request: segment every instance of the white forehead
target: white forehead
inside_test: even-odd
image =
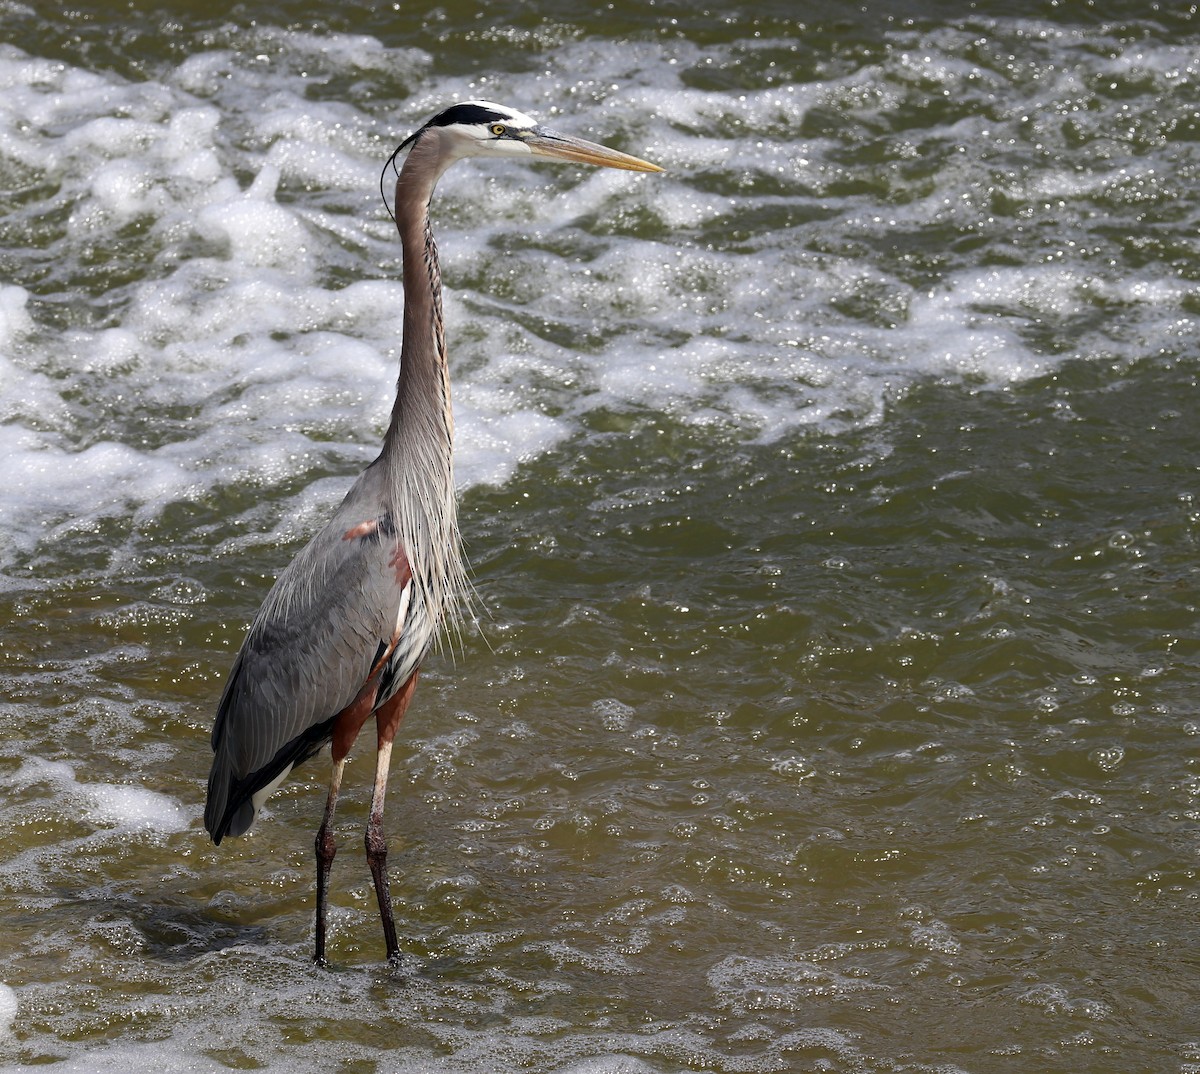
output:
[[[536,127],[538,120],[516,109],[490,101],[480,99],[464,102],[465,104],[478,106],[500,114],[504,117],[503,121],[518,127]]]

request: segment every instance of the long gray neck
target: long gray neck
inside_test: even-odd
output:
[[[399,174],[396,187],[396,219],[402,246],[405,303],[400,366],[395,404],[385,436],[381,461],[389,477],[389,505],[417,585],[417,597],[423,597],[436,620],[443,611],[453,615],[456,602],[465,595],[467,587],[462,563],[452,462],[453,424],[441,298],[440,266],[428,216],[429,201],[440,172],[437,137],[418,139]]]
[[[440,265],[427,210],[438,175],[435,140],[422,140],[413,146],[396,182],[396,220],[402,244],[404,294],[405,298],[400,368],[395,401],[384,448],[426,455],[435,444],[439,454],[449,460],[453,436],[453,426],[442,308]]]

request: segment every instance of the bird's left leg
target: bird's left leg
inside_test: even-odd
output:
[[[366,854],[374,882],[383,928],[388,960],[395,961],[399,954],[386,862],[387,856],[387,840],[383,828],[383,816],[392,745],[394,737],[415,689],[418,673],[414,671],[408,680],[377,712],[378,747],[376,771],[369,818],[365,836]]]

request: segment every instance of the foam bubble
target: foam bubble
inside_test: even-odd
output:
[[[866,991],[885,990],[890,987],[858,975],[844,973],[829,964],[809,960],[782,958],[762,958],[734,955],[724,959],[709,971],[708,980],[718,1004],[741,1016],[756,1011],[802,1010],[816,997],[843,997]]]
[[[166,834],[186,830],[188,823],[180,803],[163,794],[136,787],[105,784],[90,784],[83,787],[84,794],[91,802],[85,816],[95,824],[127,829],[142,829]]]
[[[572,1062],[556,1069],[556,1074],[652,1074],[656,1068],[634,1056],[622,1055],[615,1055],[590,1058]]]
[[[271,200],[272,194],[264,194],[257,186],[267,175],[267,183],[273,188],[278,173],[270,174],[265,168],[243,199],[231,200],[208,206],[199,215],[196,228],[202,237],[217,241],[226,246],[229,257],[241,264],[256,266],[287,266],[294,271],[303,272],[308,266],[308,232],[295,213],[276,204]]]
[[[28,292],[16,285],[0,286],[0,347],[6,348],[11,346],[14,342],[32,331],[33,322],[27,311]]]
[[[19,1008],[17,993],[9,986],[0,982],[0,1040],[10,1032],[17,1016]]]
[[[90,1049],[87,1055],[66,1059],[54,1064],[54,1070],[60,1074],[127,1074],[138,1071],[153,1071],[157,1074],[221,1074],[229,1069],[226,1065],[166,1043],[117,1046],[104,1049]],[[27,1074],[29,1066],[0,1066],[0,1074]]]
[[[167,795],[136,786],[104,783],[79,783],[70,764],[26,756],[17,771],[4,779],[4,783],[14,788],[25,788],[45,784],[52,786],[60,807],[77,813],[97,827],[115,830],[124,834],[140,831],[158,834],[170,834],[186,830],[189,825],[188,819],[180,803]]]

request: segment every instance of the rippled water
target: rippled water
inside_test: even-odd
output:
[[[934,5],[739,9],[724,15],[630,6],[414,10],[316,4],[129,12],[94,3],[50,14],[0,3],[0,652],[1,656],[0,1069],[208,1071],[969,1071],[1200,1069],[1197,919],[1200,777],[1196,587],[1200,35],[1190,10]],[[329,971],[311,967],[312,846],[328,768],[318,759],[295,774],[250,836],[212,848],[200,824],[212,712],[234,652],[270,581],[372,457],[391,404],[402,305],[398,245],[376,188],[391,147],[449,99],[489,97],[665,165],[662,177],[467,161],[445,176],[433,205],[446,282],[465,537],[480,597],[480,627],[429,663],[395,755],[388,815],[403,966],[388,969],[361,845],[372,758],[351,764],[340,819]]]

